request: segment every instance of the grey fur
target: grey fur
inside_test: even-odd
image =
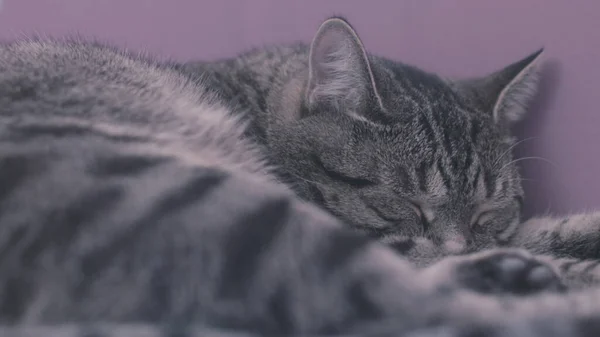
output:
[[[548,326],[554,327],[554,336],[593,336],[598,333],[598,289],[561,296],[544,291],[559,284],[552,276],[541,284],[535,273],[527,274],[528,266],[540,267],[536,260],[519,251],[505,250],[443,260],[440,264],[419,271],[386,246],[345,229],[341,223],[316,208],[300,201],[282,186],[267,182],[262,178],[213,163],[195,162],[178,144],[163,143],[151,133],[124,128],[107,130],[101,123],[66,123],[60,118],[17,118],[0,116],[0,233],[2,252],[0,256],[0,318],[3,333],[34,336],[88,336],[93,332],[101,336],[164,336],[186,332],[193,336],[227,333],[246,335],[399,335],[414,330],[442,328],[452,336],[470,336],[474,327],[501,335],[509,327],[515,336],[548,336]],[[484,271],[513,272],[514,276],[490,279]],[[526,298],[505,296],[530,283]]]
[[[510,103],[494,104],[491,112],[474,108],[486,100],[470,101],[467,87],[366,53],[347,23],[333,18],[322,26],[311,48],[301,45],[251,52],[235,59],[209,64],[162,64],[104,46],[75,41],[25,41],[3,44],[0,49],[0,321],[25,333],[50,325],[64,336],[80,334],[61,324],[110,323],[113,337],[136,333],[127,324],[140,323],[146,335],[159,335],[160,325],[197,326],[268,335],[348,333],[368,335],[370,331],[429,333],[443,327],[447,336],[469,336],[478,325],[500,336],[508,325],[516,335],[546,336],[549,323],[557,336],[595,336],[598,332],[598,289],[559,295],[565,289],[555,270],[523,251],[497,249],[473,255],[445,259],[419,270],[386,246],[346,229],[337,219],[295,197],[285,186],[272,180],[284,181],[305,199],[315,201],[315,187],[324,195],[324,207],[359,230],[384,231],[383,237],[397,243],[412,240],[431,244],[433,262],[439,249],[461,252],[460,245],[445,243],[469,238],[472,206],[486,198],[498,213],[480,236],[474,235],[470,250],[490,247],[517,218],[520,186],[512,180],[518,174],[510,158],[507,122],[516,118],[511,109],[522,91],[501,90]],[[431,217],[430,230],[422,235],[414,210],[402,199],[417,196],[418,170],[408,164],[426,162],[431,157],[434,165],[420,172],[427,194],[420,193],[424,217]],[[368,209],[363,197],[385,211],[403,222],[399,227]],[[474,126],[481,128],[474,142],[459,132]],[[471,176],[464,173],[481,168],[481,181]],[[491,270],[501,276],[490,279],[482,270]],[[343,69],[355,69],[353,76],[344,77]],[[527,299],[504,294],[531,295]]]
[[[350,225],[388,242],[406,246],[405,241],[421,237],[432,242],[444,254],[479,250],[507,241],[518,227],[523,192],[517,168],[510,151],[513,141],[508,126],[524,112],[518,102],[524,102],[534,93],[535,67],[540,51],[481,80],[451,81],[406,65],[366,53],[356,33],[345,21],[336,18],[326,21],[320,28],[311,46],[279,47],[251,52],[233,59],[211,64],[186,64],[182,70],[206,81],[227,101],[234,101],[245,110],[254,113],[255,133],[267,150],[273,164],[280,169],[281,178],[304,198],[320,205]],[[483,222],[478,231],[472,229],[479,219]],[[419,254],[413,256],[417,262],[427,264],[430,258],[418,262]]]
[[[231,59],[210,63],[187,63],[175,67],[199,82],[205,83],[232,106],[247,111],[252,126],[249,133],[265,150],[271,162],[278,170],[279,179],[294,189],[298,195],[324,208],[352,227],[375,237],[392,246],[419,266],[426,266],[449,255],[468,253],[501,246],[525,247],[533,252],[549,255],[543,258],[562,271],[565,264],[563,251],[580,251],[581,241],[573,236],[563,243],[559,251],[550,247],[547,240],[535,239],[519,230],[523,193],[519,172],[511,151],[516,141],[510,131],[512,124],[523,118],[529,103],[535,96],[539,77],[538,66],[542,50],[480,78],[462,79],[446,79],[407,65],[367,53],[357,34],[345,20],[333,17],[322,24],[310,46],[300,44],[254,50]],[[600,271],[591,267],[580,279],[570,272],[565,276],[571,286],[596,284]],[[588,253],[569,257],[596,261],[600,256],[590,251],[599,248],[595,233],[578,234],[588,241]]]

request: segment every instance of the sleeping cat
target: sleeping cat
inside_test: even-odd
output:
[[[56,115],[35,115],[33,105],[12,111],[0,104],[0,330],[2,335],[31,336],[152,336],[295,335],[354,334],[364,336],[399,335],[413,331],[445,336],[473,336],[473,330],[485,332],[484,336],[597,336],[600,313],[600,289],[560,296],[561,281],[535,259],[519,251],[499,250],[466,257],[449,258],[419,271],[386,246],[345,228],[340,222],[320,210],[301,201],[282,186],[264,181],[263,177],[236,169],[237,155],[223,156],[238,128],[215,117],[222,111],[214,106],[198,106],[197,112],[216,114],[201,121],[207,136],[216,126],[233,132],[203,150],[189,150],[177,139],[169,139],[148,128],[109,125]],[[158,96],[150,95],[152,82],[145,82],[148,88],[118,86],[131,80],[130,75],[157,71],[168,78],[170,71],[96,47],[73,45],[66,47],[88,65],[110,57],[107,68],[121,71],[98,93],[90,80],[70,89],[104,98],[115,88],[140,100],[134,106],[115,99],[113,106],[106,101],[104,109],[145,113],[144,106]],[[187,98],[178,90],[164,97]],[[529,296],[524,298],[503,296],[505,292]],[[37,43],[22,48],[41,48]],[[58,104],[56,114],[67,106]]]
[[[564,283],[547,264],[521,250],[492,249],[478,254],[446,258],[417,270],[389,247],[348,229],[332,216],[299,199],[279,181],[283,178],[298,194],[321,193],[327,210],[358,227],[330,207],[337,192],[339,205],[368,196],[378,195],[384,176],[369,177],[385,166],[379,159],[373,167],[353,156],[339,157],[340,153],[368,155],[383,152],[386,147],[358,150],[355,137],[340,141],[342,135],[364,135],[360,144],[382,144],[376,135],[391,137],[400,130],[392,126],[391,111],[374,109],[392,99],[393,87],[369,91],[376,77],[394,75],[392,63],[375,57],[388,71],[367,64],[365,54],[352,53],[360,43],[348,25],[338,18],[325,21],[309,51],[300,46],[265,51],[274,55],[288,50],[290,59],[306,57],[306,86],[283,86],[274,94],[285,99],[275,106],[251,92],[226,95],[240,83],[262,90],[261,76],[275,75],[269,81],[282,84],[294,69],[272,61],[273,70],[252,74],[252,54],[210,66],[162,64],[104,46],[78,41],[18,41],[0,45],[0,320],[9,333],[45,336],[102,335],[89,325],[105,324],[109,336],[128,336],[138,332],[153,335],[191,334],[198,335],[229,333],[277,335],[344,334],[376,335],[414,332],[413,336],[472,336],[477,333],[518,336],[596,336],[600,331],[599,289],[562,294]],[[413,204],[412,220],[420,215],[426,239],[457,254],[461,239],[446,240],[425,205]],[[308,185],[290,168],[283,158],[284,146],[301,167],[310,166],[333,191],[324,192],[323,181]],[[437,163],[423,172],[425,188],[446,193],[443,171]],[[406,71],[421,80],[423,95],[443,82],[410,67],[398,66],[398,75]],[[320,76],[336,74],[347,81],[369,74],[366,86],[332,87]],[[477,249],[489,245],[478,241],[502,227],[494,216],[494,225],[482,226],[483,236],[470,238]],[[345,172],[342,159],[362,163],[364,177]],[[337,146],[338,153],[328,147],[304,157],[298,144]],[[317,53],[327,40],[351,54],[349,59],[330,59],[342,51],[325,47],[325,54]],[[518,206],[519,187],[514,189],[500,215]],[[508,193],[503,184],[487,184],[481,171],[482,190]],[[297,132],[276,145],[272,142],[286,127]],[[377,102],[366,114],[358,110],[364,98]],[[501,152],[491,152],[512,171],[516,170]],[[405,101],[419,109],[417,89]],[[479,134],[499,132],[482,122]],[[255,98],[264,110],[242,104]],[[449,132],[451,149],[461,135]],[[486,156],[472,151],[471,161],[477,162]],[[483,142],[476,146],[502,145],[501,140]],[[340,64],[355,68],[353,72],[338,72]],[[456,113],[457,120],[469,123],[469,117]],[[239,62],[249,66],[248,70],[234,70]],[[369,219],[382,230],[384,220]],[[222,78],[222,69],[238,76]],[[291,109],[301,100],[300,115]],[[270,62],[261,57],[253,62],[263,65]],[[384,158],[405,153],[388,151]],[[431,119],[431,137],[438,137]],[[407,244],[421,239],[399,238]],[[270,120],[269,128],[260,128],[265,119]],[[282,114],[269,114],[278,105]],[[331,139],[318,139],[328,130]],[[411,109],[402,111],[410,122]],[[414,235],[407,231],[387,236]],[[448,233],[459,235],[461,226]],[[484,101],[483,92],[473,96]],[[463,82],[464,89],[475,82]]]
[[[250,124],[247,135],[261,145],[270,162],[277,169],[278,177],[303,198],[319,205],[352,227],[375,237],[391,245],[418,265],[427,265],[447,255],[478,251],[496,246],[526,247],[536,253],[553,255],[565,259],[553,262],[561,267],[572,285],[597,282],[595,260],[600,259],[600,214],[590,214],[585,222],[543,219],[545,234],[529,230],[529,225],[519,226],[523,195],[520,176],[511,152],[515,142],[509,127],[526,113],[527,105],[536,92],[539,73],[536,69],[542,50],[485,77],[465,80],[449,80],[394,61],[368,54],[354,29],[344,19],[332,18],[322,24],[311,45],[280,46],[252,51],[232,59],[209,63],[195,62],[175,66],[198,83],[204,83],[236,111],[245,111]],[[579,283],[573,281],[582,271],[586,274]]]

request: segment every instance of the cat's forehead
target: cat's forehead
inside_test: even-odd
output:
[[[444,105],[453,105],[460,104],[461,97],[455,92],[446,80],[433,73],[427,72],[418,68],[398,62],[380,58],[376,58],[373,62],[373,71],[378,91],[386,105],[396,109],[403,108],[407,105],[413,105],[413,111],[416,106],[422,107],[433,104]]]
[[[519,187],[515,182],[519,179],[514,179],[509,171],[503,172],[482,163],[477,159],[468,164],[463,163],[458,165],[454,164],[446,157],[435,156],[435,159],[409,163],[397,163],[392,170],[388,170],[383,183],[390,186],[398,193],[430,205],[441,205],[458,202],[467,205],[479,205],[490,200],[495,200],[500,197],[506,197],[520,192]]]
[[[438,194],[444,194],[446,190],[460,191],[480,189],[492,190],[491,185],[502,175],[499,168],[504,159],[510,160],[510,151],[506,154],[505,137],[495,125],[491,114],[479,110],[457,92],[453,88],[447,81],[436,75],[411,66],[384,59],[375,59],[373,63],[378,90],[387,113],[395,118],[393,124],[382,128],[373,127],[374,148],[373,155],[393,172],[411,171],[412,176],[421,175],[421,186],[428,185],[428,190]],[[405,174],[400,173],[397,179],[406,181]],[[360,132],[360,136],[363,141],[365,132]]]
[[[412,111],[408,116],[401,112],[397,112],[398,115],[405,115],[392,125],[381,127],[373,126],[370,133],[375,141],[375,145],[381,153],[393,161],[398,160],[416,164],[441,157],[447,157],[454,167],[469,166],[475,157],[480,157],[480,160],[486,162],[494,159],[506,146],[503,136],[488,120],[459,107],[453,107],[443,108],[433,104],[428,108],[421,108]],[[360,131],[355,134],[364,141],[365,132]]]
[[[503,144],[500,136],[487,121],[460,110],[451,110],[445,111],[432,110],[421,112],[403,124],[399,124],[382,132],[377,151],[373,152],[379,162],[383,162],[387,172],[384,173],[389,181],[398,189],[418,194],[443,198],[455,194],[471,197],[478,200],[487,198],[495,191],[501,189],[497,185],[514,173],[503,168],[506,160],[511,160],[510,151],[506,152],[507,146]]]
[[[393,117],[394,125],[386,129],[384,133],[386,143],[390,139],[395,140],[390,144],[396,148],[400,146],[415,157],[424,156],[430,156],[432,151],[443,153],[453,158],[453,162],[464,160],[470,151],[478,152],[483,158],[494,157],[493,151],[501,148],[504,137],[494,124],[491,113],[481,111],[469,101],[456,92],[450,85],[436,75],[425,72],[413,67],[392,63],[391,67],[386,68],[388,73],[393,73],[377,84],[386,90],[380,90],[383,104],[387,113]]]

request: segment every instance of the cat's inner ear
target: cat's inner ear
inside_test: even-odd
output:
[[[468,96],[474,100],[481,108],[493,114],[494,121],[498,124],[503,125],[509,125],[522,119],[528,111],[531,102],[537,93],[540,73],[539,72],[539,65],[543,49],[541,49],[528,56],[502,69],[482,78],[460,81],[459,84]]]
[[[311,45],[309,61],[309,72],[308,83],[305,97],[309,110],[313,111],[321,109],[333,109],[353,114],[359,113],[368,107],[377,104],[382,108],[381,99],[377,92],[374,78],[367,54],[358,36],[354,30],[345,20],[338,18],[333,18],[325,21],[320,27]]]

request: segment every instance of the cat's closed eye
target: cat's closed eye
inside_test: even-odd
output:
[[[426,232],[429,230],[429,221],[422,208],[418,203],[413,202],[409,202],[409,205],[411,208],[415,213],[420,221],[423,231]]]
[[[481,234],[485,233],[485,226],[490,222],[491,218],[491,216],[490,216],[492,212],[484,212],[477,216],[476,220],[471,223],[471,231],[476,234]]]
[[[470,227],[472,232],[478,234],[482,234],[489,230],[488,227],[501,225],[501,227],[491,229],[497,233],[501,232],[506,228],[503,226],[508,224],[510,219],[514,219],[514,215],[518,213],[521,210],[517,207],[516,209],[509,207],[507,208],[486,210],[476,214],[471,222]]]
[[[407,213],[400,215],[388,215],[389,211],[386,211],[374,205],[367,203],[367,207],[373,211],[380,218],[390,223],[397,224],[407,220]],[[423,232],[427,232],[429,228],[429,221],[423,211],[421,207],[416,203],[411,202],[407,201],[410,211],[411,209],[422,228]],[[409,212],[408,216],[410,216]]]
[[[380,218],[390,223],[394,223],[394,224],[399,222],[403,219],[402,218],[398,216],[393,216],[386,213],[389,213],[384,211],[378,207],[368,203],[365,205],[370,209]]]
[[[345,173],[342,173],[326,166],[319,157],[315,156],[314,155],[313,160],[318,167],[330,178],[333,180],[345,183],[353,187],[358,188],[362,188],[377,185],[377,183],[369,179],[358,177],[351,176]]]
[[[494,216],[494,212],[492,211],[487,211],[485,212],[479,213],[472,222],[470,227],[472,232],[476,233],[477,234],[483,234],[485,231],[485,226],[486,226],[493,220]]]

